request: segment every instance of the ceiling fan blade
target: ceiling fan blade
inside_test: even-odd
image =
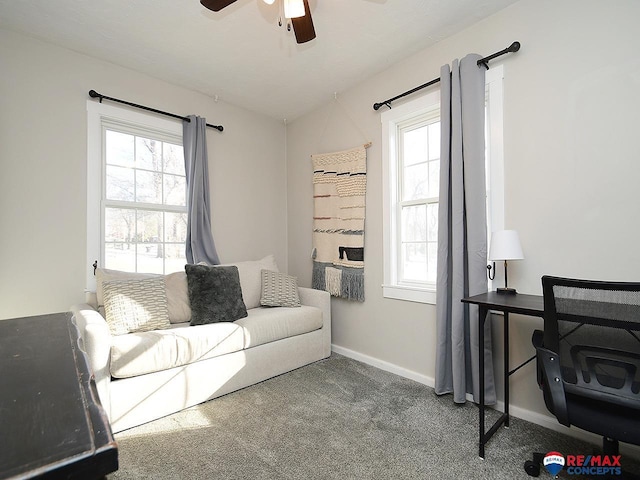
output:
[[[309,7],[308,0],[304,0],[305,14],[303,17],[295,18],[291,19],[297,43],[300,44],[305,43],[317,37],[316,35]]]
[[[200,3],[206,8],[217,12],[231,4],[237,0],[200,0]]]

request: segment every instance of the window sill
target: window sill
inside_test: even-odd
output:
[[[431,304],[436,305],[436,290],[396,285],[383,285],[383,297],[413,302]]]

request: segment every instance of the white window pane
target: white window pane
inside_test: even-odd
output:
[[[428,163],[429,177],[429,182],[428,197],[439,197],[439,185],[440,177],[439,179],[440,167],[440,161],[438,160],[436,161],[431,161]]]
[[[164,165],[164,172],[181,175],[185,176],[184,154],[183,145],[177,145],[165,142],[163,147]]]
[[[135,272],[136,268],[135,260],[136,252],[135,244],[129,243],[105,243],[105,268],[124,271]]]
[[[427,273],[427,280],[431,282],[436,282],[437,272],[437,242],[429,242],[427,245],[427,266],[428,264]]]
[[[162,203],[162,174],[158,172],[152,172],[137,170],[136,173],[136,201],[141,202],[160,204]]]
[[[135,230],[136,226],[135,221],[135,211],[131,209],[111,208],[105,208],[105,236],[104,240],[107,242],[131,242],[135,235]]]
[[[185,244],[165,244],[165,273],[169,273],[173,272],[184,271],[184,267],[186,263],[185,250]]]
[[[186,206],[186,178],[182,176],[164,174],[163,176],[164,186],[164,204],[169,205]]]
[[[428,130],[429,130],[428,135],[429,139],[428,144],[428,156],[429,160],[434,160],[440,158],[440,145],[441,141],[440,136],[440,122],[436,122],[429,125]]]
[[[163,274],[164,262],[163,244],[151,243],[137,244],[137,272],[154,273]]]
[[[140,137],[136,137],[136,168],[140,168],[150,170],[161,171],[162,167],[161,163],[162,159],[162,142],[156,140]]]
[[[106,199],[113,200],[134,201],[134,170],[117,166],[108,166],[106,168]]]
[[[426,205],[418,205],[414,206],[408,206],[402,207],[402,223],[401,242],[425,242],[427,239],[427,224]]]
[[[403,162],[405,166],[407,166],[426,161],[427,160],[428,140],[428,131],[426,126],[410,130],[403,130],[402,137],[403,153]]]
[[[437,242],[438,238],[438,203],[431,203],[427,205],[427,241]]]
[[[138,210],[137,215],[137,272],[159,273],[163,273],[163,260],[164,254],[161,242],[163,229],[163,213],[161,212]]]
[[[403,201],[414,200],[428,197],[428,163],[422,163],[404,168],[403,188],[402,197]]]
[[[133,166],[134,160],[134,137],[133,135],[107,130],[106,133],[106,145],[105,149],[106,153],[106,163],[110,165]]]
[[[410,281],[418,281],[422,282],[427,281],[427,252],[426,243],[404,243],[402,247],[403,280]]]
[[[156,243],[161,241],[163,233],[163,212],[137,210],[137,230],[136,241],[140,243]]]
[[[187,219],[187,213],[175,213],[167,212],[165,215],[165,242],[180,242],[184,243],[186,241]]]

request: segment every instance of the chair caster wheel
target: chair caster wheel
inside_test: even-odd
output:
[[[529,460],[524,463],[524,469],[526,473],[530,476],[534,477],[538,477],[540,474],[540,465],[533,461]]]

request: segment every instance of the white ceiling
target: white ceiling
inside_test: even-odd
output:
[[[368,77],[496,12],[518,0],[309,0],[317,38],[303,45],[297,45],[292,32],[278,26],[280,0],[270,6],[259,0],[239,0],[218,13],[207,10],[196,0],[0,0],[0,27],[27,34],[70,49],[148,74],[155,77],[275,118],[291,120],[333,99],[333,93],[344,91]]]

